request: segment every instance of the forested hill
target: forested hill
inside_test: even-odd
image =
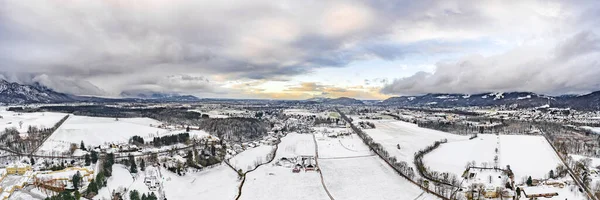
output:
[[[233,118],[224,118],[204,119],[200,121],[199,125],[200,129],[206,131],[211,134],[223,139],[230,141],[241,142],[245,142],[260,139],[266,135],[270,127],[268,123],[254,118],[240,118],[237,117]]]

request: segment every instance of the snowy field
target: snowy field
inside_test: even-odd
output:
[[[167,199],[172,199],[176,200],[181,199],[204,199],[227,200],[235,199],[236,195],[237,195],[239,182],[237,173],[223,163],[222,165],[196,173],[188,173],[184,176],[179,176],[167,170],[162,169],[162,174],[165,181],[164,182],[165,195]]]
[[[118,143],[127,142],[132,136],[137,135],[149,140],[153,136],[169,133],[169,130],[157,128],[160,122],[149,118],[119,118],[118,121],[114,118],[91,117],[83,116],[70,116],[67,120],[41,147],[38,152],[42,154],[53,152],[63,152],[68,150],[71,143],[79,144],[82,140],[88,146],[95,146],[107,143]]]
[[[394,120],[369,120],[374,123],[376,127],[375,129],[364,129],[363,131],[373,138],[373,140],[381,144],[389,152],[391,156],[395,156],[400,161],[405,161],[411,166],[416,169],[413,162],[415,152],[423,149],[437,141],[444,139],[446,139],[450,142],[468,140],[468,136],[461,136],[435,130],[423,128],[419,127],[415,124]],[[399,144],[400,149],[396,148]]]
[[[320,134],[316,134],[316,137],[319,150],[319,160],[323,159],[338,158],[352,157],[369,156],[374,155],[367,146],[363,144],[362,140],[355,134],[347,136],[335,138],[330,138],[324,135]]]
[[[274,148],[274,146],[267,145],[264,145],[248,149],[236,155],[228,161],[235,169],[240,169],[244,172],[254,168],[256,166],[267,161],[267,156]]]
[[[319,149],[319,166],[324,176],[324,181],[333,197],[337,199],[357,200],[364,199],[439,199],[434,196],[426,193],[417,186],[403,178],[377,156],[369,150],[369,149],[356,134],[342,137],[332,138],[317,135],[317,142]]]
[[[545,178],[550,170],[554,169],[561,163],[560,159],[553,150],[549,143],[541,136],[511,135],[500,135],[500,160],[501,166],[510,165],[514,173],[517,182],[523,179],[523,177],[530,176],[533,178]]]
[[[540,136],[514,135],[501,135],[479,134],[477,138],[470,140],[456,141],[443,144],[438,148],[424,157],[424,163],[434,171],[443,172],[450,172],[460,177],[465,170],[468,162],[475,161],[477,166],[481,167],[483,163],[487,163],[487,167],[493,167],[496,148],[498,149],[498,167],[505,168],[509,164],[515,175],[515,181],[519,182],[525,177],[530,176],[535,179],[545,178],[551,169],[555,169],[561,161],[544,138]]]
[[[308,172],[292,173],[291,168],[273,165],[282,157],[294,157],[303,155],[308,156],[313,156],[315,152],[315,145],[311,134],[299,134],[291,133],[282,139],[278,149],[276,157],[273,162],[262,166],[256,170],[247,174],[245,184],[243,188],[241,199],[248,200],[253,200],[257,199],[266,200],[281,200],[279,199],[294,200],[309,199],[320,200],[329,199],[322,186],[317,172]]]
[[[291,115],[310,116],[326,117],[335,118],[339,118],[339,114],[336,112],[315,112],[305,109],[287,109],[283,111],[284,114]]]
[[[112,176],[108,178],[107,183],[107,187],[104,187],[99,190],[97,195],[93,198],[95,200],[110,199],[112,191],[121,188],[127,189],[127,194],[129,194],[129,191],[136,190],[141,194],[151,192],[148,188],[144,183],[144,178],[143,176],[139,176],[135,178],[130,172],[129,174],[128,168],[124,165],[118,164],[112,165]],[[143,173],[138,173],[140,175]]]
[[[443,172],[448,172],[454,174],[458,177],[461,177],[466,168],[467,163],[470,162],[475,161],[477,166],[481,166],[485,162],[489,168],[494,166],[494,157],[496,156],[495,149],[498,148],[499,136],[488,134],[479,134],[478,137],[472,140],[463,140],[451,142],[443,144],[435,150],[424,156],[423,160],[426,166],[430,167],[432,171]],[[505,165],[501,165],[497,167],[505,168]]]
[[[0,119],[0,130],[4,130],[6,128],[15,128],[21,133],[26,133],[29,126],[34,126],[40,128],[51,128],[64,117],[68,114],[61,113],[41,112],[29,113],[20,113],[8,111],[4,107],[0,107],[0,116],[3,116]],[[23,122],[22,126],[20,126],[20,122]]]
[[[409,182],[394,172],[392,168],[388,166],[376,156],[370,157],[349,158],[341,159],[319,159],[319,164],[323,174],[327,186],[333,197],[337,199],[353,200],[372,199],[439,199],[431,194],[426,193],[417,186]]]

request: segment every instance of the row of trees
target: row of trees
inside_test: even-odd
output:
[[[158,199],[156,195],[152,192],[147,193],[149,194],[143,193],[140,197],[140,193],[136,190],[131,190],[129,194],[129,200],[156,200]]]
[[[420,174],[422,176],[430,180],[444,184],[450,186],[459,187],[460,183],[458,178],[455,174],[451,174],[446,172],[439,172],[433,171],[428,167],[424,165],[423,161],[423,157],[427,154],[438,148],[442,144],[447,142],[447,139],[442,139],[444,140],[437,141],[433,144],[415,153],[414,163],[417,168],[417,170]]]
[[[112,176],[112,165],[113,167],[115,161],[115,157],[114,154],[110,153],[111,154],[106,154],[106,155],[102,160],[102,165],[99,171],[99,172],[93,180],[91,180],[86,191],[84,193],[86,197],[92,197],[96,195],[101,188],[106,186],[107,182],[106,181],[108,178]],[[98,154],[94,151],[92,151],[91,162],[96,164],[98,160]]]
[[[434,194],[447,199],[451,198],[453,189],[454,188],[447,185],[436,183],[432,184],[433,190],[430,188],[429,181],[416,176],[413,168],[409,166],[406,162],[402,161],[398,162],[397,158],[394,157],[389,154],[382,145],[374,141],[371,137],[352,124],[351,125],[352,130],[362,139],[364,143],[368,146],[383,159],[387,162],[402,176],[406,178],[414,183],[419,185],[424,189]],[[350,123],[351,119],[344,114],[338,110],[338,112],[343,119]]]
[[[184,143],[189,141],[190,137],[189,133],[186,132],[184,133],[175,134],[161,137],[154,137],[153,142],[154,146],[159,147],[165,145],[171,145],[179,143]]]

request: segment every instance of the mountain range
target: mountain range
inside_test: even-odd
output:
[[[510,92],[504,93],[498,92],[492,93],[468,94],[429,94],[418,96],[410,96],[392,97],[380,102],[370,101],[363,101],[352,98],[345,97],[335,98],[328,98],[320,97],[299,101],[305,104],[317,104],[338,105],[355,106],[366,105],[387,106],[410,107],[426,107],[443,108],[480,106],[478,107],[499,106],[526,108],[547,106],[562,108],[571,108],[579,110],[600,110],[600,91],[582,95],[573,95],[551,96],[527,92]],[[122,98],[105,98],[99,97],[79,96],[57,92],[40,84],[36,83],[29,85],[25,85],[0,79],[0,103],[9,104],[38,103],[59,103],[82,102],[194,102],[203,100],[191,95],[184,95],[163,93],[143,92],[125,92],[121,94]]]
[[[547,105],[552,107],[565,108],[571,108],[579,110],[600,110],[600,91],[584,95],[573,95],[551,96],[527,92],[513,92],[503,93],[499,92],[493,93],[483,93],[470,95],[468,94],[428,94],[420,96],[410,96],[392,97],[381,102],[377,105],[384,105],[406,107],[437,107],[441,108],[458,107],[465,107],[478,106],[482,107],[491,106],[510,106],[520,108],[525,108],[538,107]]]
[[[171,94],[167,95],[158,93],[147,97],[140,96],[123,98],[109,98],[85,96],[79,96],[57,92],[38,83],[27,85],[21,84],[0,79],[0,103],[9,104],[40,103],[60,103],[83,102],[180,102],[199,101],[197,97],[189,95],[179,95]]]

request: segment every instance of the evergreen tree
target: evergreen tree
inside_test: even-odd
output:
[[[528,186],[532,186],[533,184],[533,182],[531,176],[529,176],[526,182],[526,183]]]
[[[157,196],[152,192],[151,191],[148,197],[149,200],[157,200]]]
[[[141,199],[142,200],[147,200],[148,198],[146,194],[144,193],[143,192]]]
[[[129,162],[131,163],[130,168],[130,172],[133,173],[137,173],[138,171],[134,156],[130,154],[129,157]]]
[[[97,163],[98,157],[98,153],[95,151],[91,151],[91,159],[92,163],[95,163],[93,164]]]
[[[96,194],[98,193],[98,185],[95,180],[93,181],[91,181],[88,186],[87,193],[91,193]]]
[[[520,196],[521,191],[519,187],[517,187],[516,191],[517,197],[521,197]]]
[[[554,177],[554,171],[552,170],[550,170],[549,174],[549,178],[553,179]]]
[[[32,165],[36,164],[35,163],[35,160],[32,156],[30,159],[31,166]]]
[[[140,195],[138,191],[136,190],[132,190],[129,195],[130,198],[128,199],[133,200],[140,200]]]
[[[141,171],[145,171],[145,163],[144,159],[141,159],[140,165],[140,169]]]
[[[81,197],[81,195],[79,191],[77,189],[74,193],[74,198],[77,200],[79,200]]]
[[[104,186],[105,186],[104,183],[105,176],[104,171],[103,173],[102,171],[98,173],[95,180],[96,184],[98,188],[98,189]]]
[[[91,155],[87,154],[84,156],[85,162],[85,166],[90,166],[91,162],[90,156]]]
[[[76,174],[73,175],[72,180],[73,186],[75,190],[78,190],[81,182],[81,178],[82,179],[81,175],[79,171],[77,171]]]
[[[82,139],[80,146],[80,149],[84,151],[86,151],[85,145]]]

